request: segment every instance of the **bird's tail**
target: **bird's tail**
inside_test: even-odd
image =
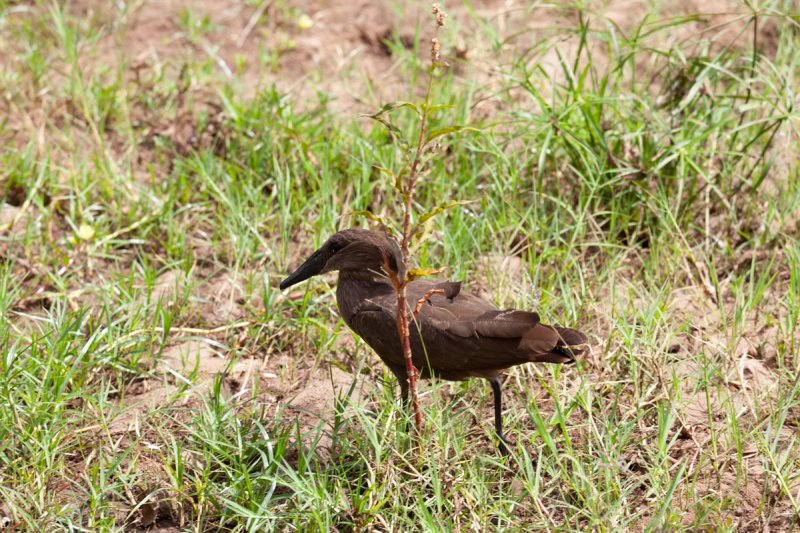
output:
[[[556,326],[552,326],[559,338],[553,351],[564,355],[570,358],[572,362],[584,352],[588,347],[588,337],[583,333],[577,330],[570,328]]]

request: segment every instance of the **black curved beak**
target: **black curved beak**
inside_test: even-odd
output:
[[[291,286],[306,280],[316,275],[321,273],[327,261],[327,257],[323,254],[322,249],[318,249],[298,268],[284,280],[280,283],[280,289],[283,290]]]

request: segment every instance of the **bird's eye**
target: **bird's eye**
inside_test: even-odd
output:
[[[334,243],[336,242],[332,243],[331,248],[332,252],[335,253],[339,251],[342,247],[339,243]]]

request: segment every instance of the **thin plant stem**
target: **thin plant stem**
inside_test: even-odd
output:
[[[418,436],[422,434],[422,417],[417,392],[417,383],[418,373],[413,363],[410,342],[409,319],[407,309],[407,289],[408,278],[398,281],[396,287],[398,294],[397,317],[397,326],[403,348],[411,404],[416,432]],[[402,259],[407,273],[409,264],[409,245],[411,237],[411,222],[413,193],[418,175],[418,165],[423,151],[428,112],[436,65],[432,64],[429,73],[428,85],[422,114],[418,144],[414,160],[410,169],[404,207],[403,235],[401,243]],[[439,25],[437,25],[434,37],[438,38]]]

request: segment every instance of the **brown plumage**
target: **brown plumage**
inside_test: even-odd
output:
[[[573,329],[541,324],[538,313],[515,310],[499,310],[483,300],[461,290],[461,282],[451,282],[441,279],[416,279],[407,284],[407,300],[411,307],[431,289],[442,289],[444,294],[434,294],[422,307],[417,317],[410,321],[410,339],[414,366],[419,369],[423,378],[429,378],[433,375],[447,380],[460,381],[477,376],[489,380],[493,388],[495,399],[495,422],[501,451],[506,452],[506,440],[502,431],[500,374],[509,367],[529,362],[572,363],[588,340],[585,334]],[[397,293],[381,268],[385,257],[393,258],[390,245],[382,233],[360,229],[347,229],[334,234],[280,285],[283,289],[321,273],[339,271],[337,301],[340,313],[348,327],[370,345],[398,379],[403,395],[407,399],[408,388],[402,347],[396,327]],[[396,267],[392,258],[389,266]]]

